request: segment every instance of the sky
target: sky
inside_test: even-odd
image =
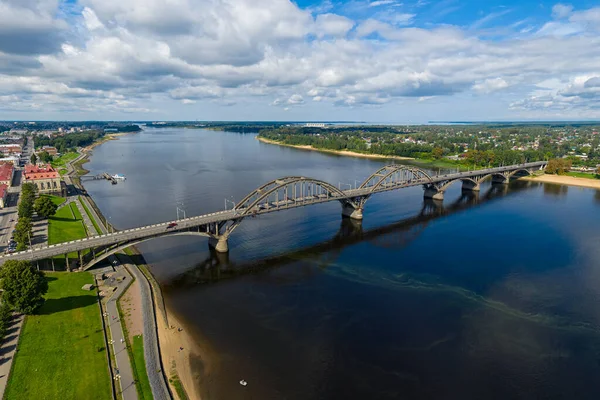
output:
[[[67,0],[0,0],[0,120],[166,120],[359,121],[379,123],[424,123],[432,121],[549,120],[600,120],[600,2],[584,0],[561,3],[543,0],[346,0]]]

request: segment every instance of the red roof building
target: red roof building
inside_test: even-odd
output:
[[[49,165],[40,165],[40,166],[29,164],[25,166],[24,174],[25,182],[30,183],[34,183],[40,193],[57,192],[61,192],[62,189],[60,175],[56,170]]]
[[[59,174],[54,168],[49,165],[42,165],[40,166],[29,164],[25,166],[25,178],[27,181],[32,180],[42,179],[59,178]]]
[[[7,162],[9,163],[0,163],[0,184],[3,184],[9,187],[11,186],[14,173],[14,167],[13,163]]]

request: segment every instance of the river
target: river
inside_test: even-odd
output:
[[[479,196],[463,195],[459,185],[453,185],[446,193],[443,205],[423,200],[422,188],[410,188],[374,196],[367,202],[362,225],[340,218],[341,206],[331,203],[269,214],[244,221],[229,240],[230,255],[217,257],[209,252],[206,238],[176,237],[150,241],[139,247],[163,288],[168,308],[179,316],[198,339],[207,342],[218,357],[209,375],[196,365],[204,398],[212,399],[425,399],[600,398],[600,192],[590,189],[516,181],[506,187],[484,184]],[[105,181],[85,181],[85,187],[116,228],[122,229],[174,219],[178,214],[190,216],[221,210],[269,180],[288,175],[315,177],[343,187],[358,184],[385,163],[380,160],[344,157],[259,143],[253,135],[186,129],[148,129],[98,146],[86,167],[94,174],[104,172],[124,174],[128,180],[112,186]],[[247,387],[237,383],[245,378]]]

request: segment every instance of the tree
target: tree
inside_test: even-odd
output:
[[[16,242],[20,245],[22,244],[26,246],[30,243],[30,239],[32,236],[32,231],[33,225],[30,218],[26,217],[20,218],[15,226],[15,230],[14,237]]]
[[[431,152],[433,158],[436,159],[441,159],[443,155],[444,152],[442,148],[438,147],[435,147]]]
[[[43,151],[39,153],[39,157],[41,161],[45,163],[50,163],[52,160],[53,162],[53,158],[47,151]]]
[[[0,271],[0,288],[3,289],[2,296],[3,303],[11,307],[15,310],[27,314],[33,314],[44,302],[43,295],[47,293],[48,289],[48,284],[43,272],[36,270],[31,263],[24,261],[7,260]]]
[[[34,209],[38,215],[45,219],[46,219],[52,216],[56,213],[58,207],[49,197],[45,196],[41,196],[35,200],[34,205]]]
[[[18,214],[19,218],[31,218],[33,214],[33,202],[29,200],[24,199],[19,203],[18,210]]]
[[[35,165],[37,163],[37,159],[38,159],[35,153],[33,154],[32,155],[30,159],[31,163]]]

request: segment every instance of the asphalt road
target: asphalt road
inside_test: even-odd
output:
[[[125,290],[132,278],[124,267],[119,266],[116,273],[112,275],[109,281],[110,286],[117,287],[111,296],[106,305],[108,324],[111,334],[111,341],[116,363],[116,368],[113,379],[117,379],[121,388],[121,393],[124,400],[137,400],[138,396],[135,383],[128,352],[127,353],[126,343],[117,307],[117,300]]]

